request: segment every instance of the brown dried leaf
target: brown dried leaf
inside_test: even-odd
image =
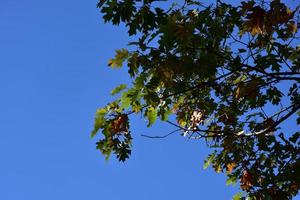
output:
[[[250,189],[250,188],[253,184],[252,185],[253,180],[252,176],[246,169],[243,173],[242,178],[241,176],[240,182],[241,184],[240,185],[242,190],[246,190],[246,191]]]

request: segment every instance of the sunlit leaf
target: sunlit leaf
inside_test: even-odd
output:
[[[204,167],[203,165],[204,169],[206,169],[210,166],[214,159],[216,155],[216,152],[214,152],[208,156],[204,163]]]
[[[148,107],[146,111],[148,120],[148,125],[147,125],[148,127],[152,125],[156,121],[157,117],[157,112],[156,108],[152,107]]]
[[[123,90],[127,88],[127,85],[126,84],[122,84],[118,86],[111,91],[111,95],[114,95],[119,93]]]

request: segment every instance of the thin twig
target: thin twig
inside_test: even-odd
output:
[[[176,130],[175,130],[165,135],[159,136],[151,136],[143,134],[140,135],[147,138],[156,139],[160,139],[165,138],[171,135],[172,134],[173,134],[181,130],[182,129],[178,129]]]

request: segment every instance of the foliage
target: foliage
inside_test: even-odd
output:
[[[108,62],[110,67],[121,67],[126,63],[128,72],[133,81],[132,86],[120,85],[111,94],[122,93],[120,98],[97,111],[92,137],[101,129],[103,137],[97,144],[97,148],[107,157],[113,152],[120,161],[125,161],[131,153],[132,138],[129,128],[129,115],[139,113],[147,119],[150,127],[158,118],[174,126],[185,137],[206,140],[209,147],[215,149],[205,162],[204,167],[212,166],[217,172],[225,172],[228,176],[227,184],[239,183],[244,193],[235,194],[234,199],[243,199],[245,193],[248,199],[289,199],[296,195],[300,188],[300,133],[280,129],[282,123],[288,120],[300,124],[300,97],[299,93],[300,73],[300,50],[298,30],[300,26],[299,19],[299,7],[290,8],[279,0],[268,1],[242,1],[238,6],[219,1],[211,5],[191,0],[166,6],[170,2],[163,0],[101,0],[98,5],[105,21],[118,25],[123,22],[128,29],[128,33],[134,41],[129,43],[130,49],[117,50],[115,57]],[[176,123],[169,120],[169,115],[176,116]]]

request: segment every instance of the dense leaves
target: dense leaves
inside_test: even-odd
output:
[[[267,199],[290,199],[297,194],[300,188],[300,131],[281,129],[281,125],[287,121],[295,127],[300,124],[300,97],[299,93],[300,71],[299,20],[299,6],[288,6],[279,0],[267,1],[243,1],[238,5],[227,4],[220,1],[210,5],[201,2],[188,0],[181,3],[156,0],[135,1],[131,0],[101,0],[98,5],[105,21],[118,25],[123,22],[128,29],[128,34],[134,40],[129,43],[130,49],[116,50],[116,56],[109,61],[108,65],[113,68],[127,65],[129,74],[133,81],[131,86],[121,85],[112,90],[113,95],[121,93],[120,98],[97,111],[92,137],[101,129],[102,137],[97,144],[97,148],[108,158],[113,152],[120,161],[125,161],[131,153],[132,139],[129,127],[129,116],[134,113],[142,114],[150,126],[159,119],[168,123],[177,129],[167,135],[178,132],[185,137],[206,140],[208,146],[214,150],[205,161],[204,168],[212,166],[216,172],[224,172],[228,175],[227,184],[238,183],[243,192],[236,195],[232,199],[241,199],[245,198],[258,200]],[[175,116],[176,122],[170,121],[169,115]]]

